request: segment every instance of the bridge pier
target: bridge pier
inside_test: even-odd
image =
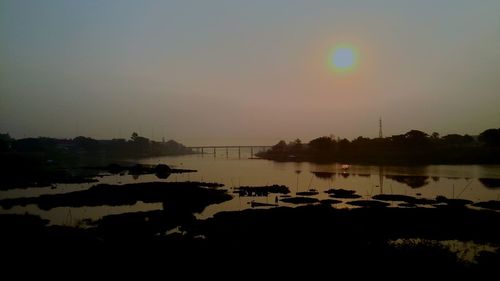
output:
[[[244,145],[240,146],[236,145],[231,145],[227,146],[199,146],[187,147],[193,150],[195,152],[200,153],[201,151],[201,156],[203,157],[205,153],[205,149],[207,149],[207,151],[211,151],[212,148],[214,157],[216,157],[217,149],[225,149],[226,153],[226,158],[229,158],[229,149],[237,148],[238,150],[238,159],[241,159],[242,148],[246,149],[250,149],[250,155],[252,159],[254,157],[256,153],[261,152],[271,147],[272,146],[248,146]],[[208,155],[211,152],[207,152]]]

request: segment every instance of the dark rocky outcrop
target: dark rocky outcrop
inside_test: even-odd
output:
[[[347,202],[347,204],[355,206],[364,207],[375,208],[386,207],[390,205],[391,204],[382,201],[372,200],[356,200],[358,201],[353,201]]]
[[[305,197],[292,197],[288,198],[285,198],[281,199],[282,202],[296,204],[309,204],[319,202],[319,200],[315,198]]]
[[[147,203],[164,203],[168,208],[183,209],[192,212],[201,212],[206,206],[223,202],[231,199],[231,196],[227,194],[224,190],[218,190],[205,187],[214,185],[210,183],[184,182],[152,182],[150,183],[143,183],[119,185],[114,185],[100,184],[92,187],[87,190],[73,192],[60,194],[44,195],[37,197],[29,197],[0,200],[0,206],[7,208],[17,205],[37,204],[41,209],[48,210],[57,207],[61,207],[65,206],[70,207],[94,206],[109,205],[113,206],[122,205],[132,205],[140,201]]]
[[[243,186],[235,188],[235,193],[239,194],[241,196],[267,196],[272,193],[273,194],[289,194],[290,192],[289,188],[285,186],[281,185],[273,185],[269,186]]]
[[[491,201],[481,202],[479,202],[472,205],[474,206],[489,209],[496,210],[500,210],[500,201],[494,200],[489,200]]]

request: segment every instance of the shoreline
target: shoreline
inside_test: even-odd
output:
[[[166,210],[130,213],[109,216],[90,228],[85,229],[65,226],[47,226],[45,221],[33,215],[0,215],[1,228],[0,239],[8,242],[3,253],[10,255],[20,251],[26,256],[50,250],[54,254],[77,258],[83,254],[102,254],[108,257],[117,257],[121,252],[146,254],[151,251],[168,253],[168,257],[196,257],[215,258],[220,262],[235,262],[235,268],[248,268],[250,260],[257,255],[259,263],[286,264],[293,263],[301,255],[307,258],[299,263],[303,266],[311,266],[326,263],[342,272],[365,268],[373,269],[390,266],[391,272],[405,272],[416,270],[424,274],[496,272],[500,259],[500,226],[500,212],[454,208],[373,208],[339,209],[323,205],[308,205],[296,207],[279,207],[267,209],[250,209],[242,211],[221,212],[205,220],[198,220],[191,216],[184,217],[174,216]],[[462,245],[474,245],[478,249],[471,260],[464,260],[443,243]],[[191,266],[201,263],[200,259],[188,261]],[[160,255],[159,260],[167,258]],[[325,252],[334,254],[325,256]]]

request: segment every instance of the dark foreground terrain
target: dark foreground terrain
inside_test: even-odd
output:
[[[73,260],[85,257],[85,263],[105,263],[122,259],[142,261],[150,259],[167,267],[180,263],[191,266],[206,265],[253,271],[268,268],[279,270],[284,264],[302,272],[317,271],[353,274],[362,269],[361,273],[429,275],[440,274],[451,276],[498,274],[500,263],[500,254],[498,250],[480,252],[474,261],[465,261],[438,242],[453,240],[495,245],[500,245],[500,213],[493,210],[470,209],[462,205],[444,204],[437,208],[385,208],[387,204],[375,203],[384,201],[363,200],[362,208],[338,209],[332,207],[338,200],[327,201],[295,207],[277,207],[269,209],[250,209],[243,211],[218,213],[212,218],[200,221],[193,215],[202,211],[206,206],[227,201],[232,197],[215,184],[189,182],[183,183],[155,183],[133,184],[118,186],[98,185],[86,191],[75,192],[64,195],[50,195],[14,200],[0,200],[3,207],[21,204],[36,204],[46,209],[61,206],[80,206],[132,204],[138,200],[148,202],[163,202],[163,210],[104,216],[101,220],[92,222],[88,228],[48,225],[48,221],[32,215],[0,215],[2,255],[10,260],[28,264],[43,261]],[[421,242],[409,242],[396,245],[391,241],[416,238]],[[291,274],[290,268],[283,268],[284,274]],[[402,198],[385,198],[380,200],[399,200]]]

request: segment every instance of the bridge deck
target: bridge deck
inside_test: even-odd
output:
[[[188,146],[187,148],[195,149],[204,148],[269,148],[273,146],[271,145],[232,145],[226,146],[217,145],[213,146]]]

